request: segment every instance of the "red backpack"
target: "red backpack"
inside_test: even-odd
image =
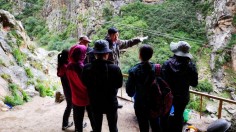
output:
[[[166,81],[163,80],[160,76],[161,68],[160,64],[155,64],[155,72],[156,76],[153,81],[150,87],[148,87],[148,106],[150,110],[150,116],[151,118],[155,118],[166,115],[170,110],[172,105],[173,96],[171,92],[171,90],[169,86]]]

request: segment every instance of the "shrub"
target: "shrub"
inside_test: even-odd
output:
[[[200,112],[200,97],[192,94],[190,96],[190,100],[187,106],[185,107],[188,109],[193,109],[199,112]],[[206,111],[206,101],[204,98],[202,101],[202,111]]]
[[[28,78],[33,78],[34,76],[30,68],[25,68],[25,71]]]
[[[19,90],[19,86],[15,84],[11,83],[10,85],[9,83],[9,90],[11,91],[12,95],[10,96],[6,96],[4,102],[13,106],[20,105],[22,105],[24,103],[24,99],[19,95],[20,91]]]
[[[45,86],[46,85],[41,84],[37,84],[36,86],[36,90],[40,91],[39,92],[41,97],[43,97],[48,96],[53,97],[54,93],[50,88]]]
[[[198,87],[197,85],[196,90],[203,92],[208,92],[208,93],[213,91],[213,86],[209,81],[205,79],[206,80],[200,81],[199,80]]]
[[[25,54],[23,53],[18,49],[14,49],[13,52],[13,56],[14,56],[16,60],[18,65],[21,66],[23,66],[24,62],[25,62],[26,58]]]

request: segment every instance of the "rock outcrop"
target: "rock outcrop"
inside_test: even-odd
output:
[[[96,0],[92,1],[88,0],[83,1],[79,0],[72,1],[56,0],[46,0],[44,6],[43,12],[43,16],[45,17],[50,31],[54,31],[59,32],[63,31],[68,25],[65,23],[70,22],[68,23],[73,24],[76,32],[72,33],[73,37],[77,37],[83,34],[90,36],[92,32],[98,28],[102,25],[104,21],[102,20],[103,10],[105,8],[109,8],[116,11],[113,13],[119,13],[119,8],[125,4],[126,4],[131,2],[135,0],[118,0],[114,1],[106,0]]]
[[[23,27],[20,21],[15,20],[14,16],[8,12],[0,9],[0,99],[4,101],[4,97],[11,94],[9,90],[9,84],[14,84],[18,85],[20,89],[21,89],[31,96],[38,95],[38,93],[35,89],[35,85],[39,83],[46,83],[47,87],[51,87],[58,84],[59,80],[56,76],[56,67],[57,51],[53,54],[51,53],[55,51],[50,52],[41,48],[37,48],[34,42],[31,41]]]
[[[217,88],[225,88],[225,85],[223,81],[224,79],[224,70],[221,64],[224,60],[224,56],[229,53],[227,52],[221,52],[220,50],[224,49],[227,45],[228,44],[230,39],[233,32],[235,32],[235,28],[233,24],[233,18],[236,12],[236,1],[234,0],[226,0],[228,1],[222,0],[218,0],[214,1],[214,10],[211,15],[206,18],[206,23],[207,35],[209,43],[209,45],[213,47],[212,54],[211,52],[210,59],[210,67],[213,72],[213,78],[214,86]]]

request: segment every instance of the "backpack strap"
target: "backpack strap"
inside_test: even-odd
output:
[[[155,66],[155,70],[156,76],[160,76],[161,72],[161,65],[159,64],[154,64]]]

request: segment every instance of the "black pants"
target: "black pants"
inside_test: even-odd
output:
[[[118,132],[117,123],[118,116],[117,111],[117,107],[116,109],[109,111],[105,112],[104,114],[106,114],[108,123],[109,129],[110,132]],[[96,124],[96,128],[95,132],[101,132],[102,126],[103,117],[103,112],[95,112],[94,110],[94,117]]]
[[[95,122],[93,114],[91,110],[90,106],[79,106],[73,105],[74,117],[75,129],[76,132],[82,132],[83,130],[83,121],[85,110],[86,109],[88,116],[90,120],[91,126],[94,132],[95,128]]]
[[[153,119],[149,117],[149,111],[147,109],[143,108],[135,108],[135,113],[138,121],[140,132],[149,132],[149,124],[150,124],[152,131],[153,132],[160,132],[159,119],[160,118]]]
[[[170,129],[171,129],[170,131],[178,132],[182,132],[184,120],[183,118],[183,114],[187,104],[188,104],[188,100],[178,99],[174,99],[173,102],[174,110],[174,114],[173,119],[170,120]]]
[[[72,103],[71,99],[67,99],[66,97],[66,101],[67,105],[64,112],[63,118],[62,127],[67,126],[69,121],[69,117],[71,112],[72,107]]]

